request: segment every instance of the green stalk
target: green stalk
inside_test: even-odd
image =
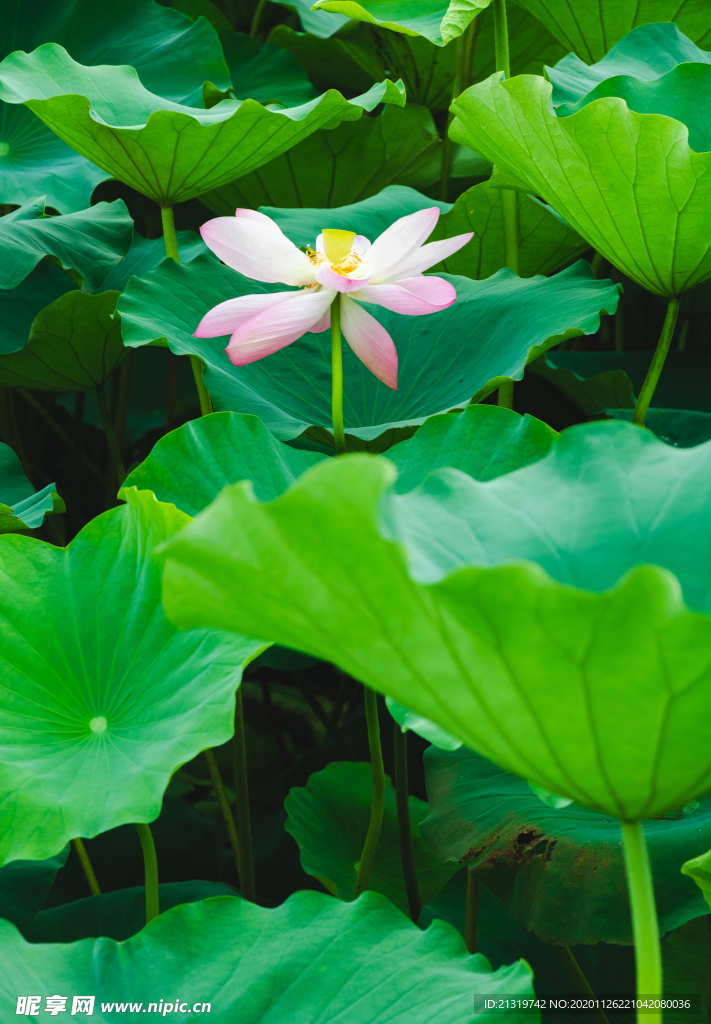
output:
[[[74,443],[71,437],[64,430],[44,407],[41,403],[38,402],[32,394],[24,389],[18,388],[17,392],[45,421],[62,441],[70,450],[74,448]],[[86,466],[100,483],[104,483],[105,477],[101,472],[82,450],[80,453],[81,462]]]
[[[233,740],[237,827],[241,868],[240,877],[243,898],[256,903],[256,891],[254,873],[251,830],[247,763],[241,686],[236,689],[235,718],[235,730]]]
[[[499,407],[510,409],[513,409],[514,381],[509,381],[498,388],[497,403]]]
[[[167,256],[180,263],[180,259],[175,228],[173,209],[172,205],[160,205],[163,230],[164,243]],[[213,411],[211,397],[203,382],[203,372],[204,362],[197,356],[191,355],[190,359],[199,399],[201,415],[207,415]]]
[[[81,838],[74,838],[72,842],[85,875],[92,896],[100,895],[101,891],[94,871],[85,847]]]
[[[658,926],[650,861],[641,822],[630,823],[620,822],[622,831],[625,863],[631,911],[635,949],[637,999],[651,998],[662,999],[662,968]],[[637,1010],[637,1024],[662,1024],[662,1010]]]
[[[465,914],[465,927],[464,938],[467,951],[471,954],[477,953],[478,943],[478,922],[479,900],[479,883],[472,870],[467,869],[467,884]]]
[[[254,12],[249,35],[253,38],[257,35],[259,28],[262,13],[266,4],[266,0],[258,0],[258,2]]]
[[[476,16],[464,32],[457,37],[455,44],[455,75],[453,81],[452,102],[471,85],[471,71],[476,40],[479,27],[479,18]],[[440,199],[446,203],[453,159],[454,145],[449,136],[449,128],[455,116],[450,112],[448,116],[447,127],[443,141],[441,178],[440,187]]]
[[[114,419],[114,429],[119,448],[123,448],[126,424],[129,408],[131,386],[135,356],[135,349],[129,348],[118,372],[118,388]]]
[[[160,914],[159,903],[159,883],[157,858],[155,846],[149,824],[137,823],[136,825],[143,852],[145,876],[146,920],[147,924]]]
[[[660,337],[648,371],[638,397],[633,414],[633,423],[638,426],[644,427],[648,409],[661,373],[672,339],[681,301],[677,296],[669,300],[666,314]]]
[[[572,952],[568,946],[559,946],[551,944],[550,948],[557,957],[571,987],[571,994],[588,999],[595,999],[595,994]],[[602,1009],[595,1008],[589,1012],[590,1018],[600,1024],[609,1024],[608,1018]]]
[[[369,826],[358,869],[355,893],[356,898],[367,889],[377,846],[383,818],[385,782],[378,717],[377,692],[364,685],[364,700],[373,778],[373,799]]]
[[[112,476],[120,488],[126,476],[126,472],[106,400],[103,384],[96,389],[100,414],[104,431],[106,436],[109,452],[109,466],[107,476],[107,492],[111,493],[113,489]]]
[[[212,750],[207,748],[204,754],[211,779],[223,816],[228,835],[233,851],[237,875],[242,886],[242,874],[240,856],[239,838],[230,806],[216,759]]]
[[[334,441],[337,454],[346,453],[343,414],[343,378],[340,293],[338,293],[330,306],[331,322],[332,360],[332,417]]]
[[[421,904],[413,853],[409,803],[409,795],[407,757],[407,732],[402,730],[398,722],[394,720],[394,777],[396,797],[400,854],[411,919],[417,924],[421,910]]]

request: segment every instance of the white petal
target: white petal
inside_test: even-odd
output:
[[[265,357],[292,343],[319,323],[328,309],[336,293],[327,289],[319,288],[313,291],[292,293],[291,298],[270,307],[242,324],[232,336],[226,351],[234,365],[244,365]]]
[[[399,218],[377,238],[370,249],[369,262],[373,268],[373,283],[384,283],[392,277],[393,270],[424,242],[436,225],[440,211],[436,206]]]
[[[209,221],[200,228],[201,234],[208,247],[227,265],[248,277],[266,282],[301,286],[315,282],[314,268],[307,257],[286,237],[276,223],[265,215],[250,211],[237,210],[235,218],[221,217]]]
[[[399,280],[411,278],[430,268],[460,249],[474,236],[472,232],[429,243],[421,246],[400,262],[393,267],[389,275],[384,279],[378,277],[376,283],[374,274],[372,283],[382,284]]]
[[[264,310],[277,303],[293,297],[299,293],[292,291],[279,291],[281,292],[257,293],[242,296],[227,300],[212,308],[202,319],[193,336],[201,338],[218,337],[228,334],[233,334],[240,325]]]

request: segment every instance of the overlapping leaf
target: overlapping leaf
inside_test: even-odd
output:
[[[362,0],[317,0],[313,8],[343,15],[349,18],[380,26],[395,32],[416,36],[422,36],[439,46],[443,46],[461,34],[478,14],[490,4],[492,0]]]
[[[635,114],[620,98],[602,98],[568,117],[556,117],[549,107],[551,84],[538,77],[521,77],[504,82],[498,74],[466,91],[452,106],[456,116],[450,131],[452,138],[490,157],[500,168],[499,183],[519,186],[543,198],[584,238],[616,266],[648,290],[664,296],[676,295],[711,277],[711,257],[706,241],[711,227],[708,198],[711,193],[711,152],[695,153],[688,146],[686,125],[660,114]]]
[[[42,261],[16,288],[6,290],[0,289],[0,353],[4,354],[18,351],[26,345],[35,318],[40,311],[68,292],[76,290],[76,283],[72,278],[48,261]]]
[[[55,484],[51,483],[36,492],[25,475],[18,457],[8,445],[0,443],[0,533],[13,532],[36,528],[41,525],[46,514],[65,512],[64,503],[57,493]]]
[[[15,534],[0,538],[0,626],[3,656],[0,804],[6,825],[0,841],[1,861],[51,856],[73,836],[91,836],[125,822],[151,820],[157,816],[165,787],[174,769],[206,747],[225,742],[233,732],[234,694],[244,662],[264,645],[260,642],[213,631],[180,634],[165,620],[160,601],[161,566],[152,555],[155,546],[188,521],[186,516],[171,506],[157,503],[151,494],[132,492],[129,506],[110,511],[89,523],[65,550]]]
[[[61,46],[49,42],[29,54],[13,53],[0,64],[0,98],[11,104],[24,103],[57,134],[81,154],[111,174],[162,204],[171,204],[192,198],[252,171],[322,127],[334,127],[343,120],[358,120],[364,108],[371,109],[381,100],[404,104],[404,93],[390,81],[365,96],[349,102],[333,89],[307,104],[282,110],[270,110],[253,101],[224,100],[208,111],[174,102],[147,90],[132,67],[86,67],[75,62]]]
[[[458,293],[457,303],[442,312],[420,317],[404,317],[375,306],[369,309],[392,335],[400,356],[397,393],[380,383],[344,345],[345,426],[350,436],[381,447],[402,439],[392,431],[416,426],[432,415],[487,395],[506,379],[521,379],[527,361],[568,336],[597,331],[600,310],[614,311],[617,299],[616,285],[593,279],[588,264],[581,262],[552,278],[519,279],[506,269],[483,282],[452,278]],[[196,339],[191,336],[204,313],[217,303],[238,294],[280,289],[280,285],[265,285],[247,279],[207,257],[199,257],[186,267],[168,261],[155,272],[131,281],[118,304],[125,344],[139,346],[159,337],[167,337],[173,352],[200,354],[206,364],[205,382],[219,408],[258,415],[276,436],[288,440],[311,426],[320,426],[326,445],[331,417],[330,337],[311,333],[267,359],[236,369],[223,352],[228,339]],[[340,227],[342,219],[323,220],[323,211],[297,211],[305,233],[300,242],[314,238],[320,226]]]
[[[0,983],[0,997],[4,1006],[16,1008],[18,979],[30,978],[47,992],[95,993],[94,1020],[111,1022],[116,1014],[101,1005],[123,1001],[127,992],[146,1009],[162,992],[165,1003],[184,1005],[186,1014],[195,1004],[219,1024],[240,1020],[241,1024],[259,1024],[267,1015],[274,1024],[314,1024],[334,1015],[343,1024],[373,1024],[398,1014],[417,1024],[470,1024],[473,993],[532,996],[531,969],[522,961],[493,973],[485,957],[469,957],[456,930],[439,920],[423,933],[382,897],[369,893],[350,905],[316,892],[298,892],[276,909],[266,909],[238,898],[224,897],[176,907],[152,922],[144,931],[121,944],[109,939],[87,939],[77,943],[29,944],[8,922],[0,922],[0,945],[5,966]],[[515,1024],[532,1019],[530,1012],[511,1012]]]
[[[711,789],[711,764],[704,716],[711,688],[709,608],[708,470],[709,446],[674,450],[626,423],[600,423],[574,428],[561,435],[546,459],[483,484],[452,469],[431,475],[419,491],[383,498],[395,474],[387,460],[356,456],[319,463],[272,505],[257,504],[244,484],[229,488],[168,545],[164,592],[167,614],[182,627],[205,625],[266,633],[276,642],[331,660],[353,675],[434,722],[498,764],[547,789],[614,817],[636,820],[674,811]]]

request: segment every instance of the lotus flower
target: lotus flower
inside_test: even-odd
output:
[[[298,248],[266,214],[237,208],[235,217],[220,217],[203,224],[201,234],[208,247],[228,266],[255,280],[299,287],[299,291],[281,291],[240,296],[218,304],[204,316],[193,336],[210,337],[232,334],[226,351],[231,361],[238,366],[259,360],[291,344],[307,332],[322,332],[330,327],[330,307],[339,292],[341,297],[341,329],[350,348],[378,379],[396,390],[398,361],[395,346],[388,332],[358,302],[372,303],[405,315],[423,315],[439,311],[456,302],[456,291],[450,283],[438,277],[425,277],[422,272],[455,252],[471,239],[473,232],[423,245],[437,223],[440,210],[433,206],[398,219],[373,242],[348,230],[323,229],[313,247]]]

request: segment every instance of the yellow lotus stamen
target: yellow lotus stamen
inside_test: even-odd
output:
[[[326,257],[319,252],[314,250],[307,246],[304,251],[311,263],[318,266],[324,262],[326,262]]]
[[[353,251],[342,257],[336,262],[332,264],[331,269],[342,276],[347,276],[358,268],[361,263],[361,257]]]

